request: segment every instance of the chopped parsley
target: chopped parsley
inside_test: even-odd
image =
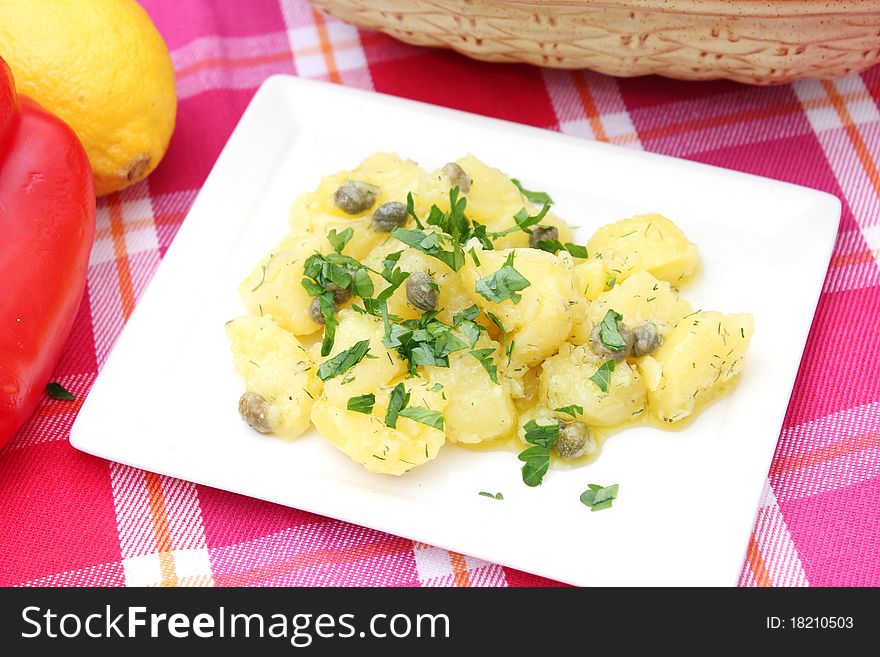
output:
[[[489,492],[481,491],[479,493],[480,496],[488,497],[497,500],[504,500],[504,495],[500,492],[493,494]]]
[[[375,395],[372,393],[363,395],[350,397],[346,405],[348,410],[360,413],[367,414],[371,413],[375,404]]]
[[[490,301],[499,303],[509,299],[515,304],[519,303],[521,299],[520,292],[532,284],[514,268],[515,251],[511,250],[503,266],[497,271],[491,275],[477,280],[475,287],[476,292]]]
[[[72,401],[76,399],[74,395],[57,382],[51,382],[47,384],[45,389],[48,396],[52,399],[66,401]]]
[[[409,401],[411,395],[405,389],[403,383],[398,383],[392,390],[386,414],[385,421],[386,426],[392,428],[396,428],[398,415],[405,407]]]
[[[326,381],[342,374],[346,372],[362,360],[369,350],[370,346],[370,340],[363,340],[358,342],[350,348],[339,353],[332,358],[324,362],[318,369],[318,376],[322,381]]]
[[[341,254],[344,248],[353,236],[353,228],[349,227],[339,233],[334,229],[330,230],[327,236],[328,240],[336,252],[336,253]]]
[[[473,348],[478,340],[482,332],[486,330],[484,326],[475,321],[480,312],[475,304],[455,314],[453,318],[453,325],[468,339],[469,347]]]
[[[497,375],[497,367],[494,363],[493,355],[496,349],[492,348],[485,348],[476,350],[470,351],[470,355],[477,359],[489,375],[492,382],[499,385],[499,381]]]
[[[458,271],[464,264],[464,255],[463,244],[471,237],[476,236],[487,248],[491,248],[491,243],[486,236],[485,226],[471,223],[465,214],[467,199],[463,197],[459,198],[459,189],[456,185],[450,191],[450,210],[447,214],[433,204],[424,225],[414,212],[414,204],[411,192],[407,197],[407,211],[416,221],[418,229],[409,229],[397,228],[391,232],[392,237],[426,254],[442,261],[454,271]],[[428,230],[425,224],[436,227],[436,231]]]
[[[615,369],[617,363],[612,359],[602,364],[594,374],[590,378],[600,389],[602,392],[607,393],[610,387],[611,375]]]
[[[584,411],[583,407],[578,405],[573,404],[567,406],[556,408],[555,411],[561,413],[569,415],[573,418],[575,418],[579,415],[583,415]]]
[[[511,178],[511,182],[515,185],[523,196],[529,201],[536,204],[548,205],[552,205],[554,202],[550,196],[545,192],[535,191],[531,191],[523,187],[519,179]]]
[[[448,357],[450,353],[468,348],[468,344],[457,336],[452,327],[436,319],[436,311],[424,313],[420,319],[406,320],[400,323],[391,321],[384,309],[385,329],[383,345],[389,349],[395,349],[401,358],[408,361],[408,373],[415,376],[417,365],[431,365],[448,368],[449,364]]]
[[[537,245],[538,249],[546,251],[555,254],[562,250],[566,251],[574,257],[584,259],[588,258],[588,253],[586,247],[569,242],[563,243],[558,240],[540,240]]]
[[[550,424],[540,425],[535,420],[531,420],[524,425],[525,433],[525,440],[532,445],[518,455],[518,459],[524,462],[522,469],[522,479],[526,485],[532,487],[540,485],[549,468],[551,450],[559,436],[560,425],[558,421],[554,420]]]
[[[600,332],[599,336],[602,344],[611,351],[620,351],[626,348],[626,341],[619,329],[619,323],[622,319],[622,315],[610,308],[606,313],[600,325]]]
[[[516,225],[499,232],[488,233],[491,238],[496,239],[521,230],[527,233],[531,233],[531,227],[539,224],[549,211],[550,204],[544,204],[541,210],[535,215],[530,215],[525,208],[521,208],[513,217]]]
[[[595,484],[589,484],[588,489],[580,495],[580,501],[594,512],[609,508],[611,508],[613,500],[617,498],[619,485],[615,484],[605,487]]]
[[[398,383],[392,390],[385,419],[386,426],[396,429],[398,417],[406,417],[412,420],[442,431],[444,427],[444,417],[441,412],[421,407],[407,407],[410,399],[410,393],[406,392],[403,383]]]
[[[409,407],[399,411],[399,416],[408,418],[412,420],[428,426],[442,431],[444,428],[444,415],[439,411],[433,410],[421,407]]]

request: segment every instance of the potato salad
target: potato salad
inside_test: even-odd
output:
[[[333,445],[371,472],[398,476],[433,459],[447,442],[464,445],[519,444],[523,482],[538,486],[554,461],[590,461],[598,456],[604,439],[617,428],[652,419],[660,427],[682,422],[719,396],[741,371],[753,328],[752,315],[695,310],[679,293],[700,270],[698,250],[672,221],[658,214],[638,215],[598,228],[586,244],[576,242],[570,226],[552,211],[552,199],[545,193],[526,190],[520,182],[470,155],[430,172],[393,154],[377,153],[356,168],[324,177],[315,191],[302,194],[291,207],[290,232],[254,268],[238,289],[248,312],[226,324],[235,367],[245,383],[238,409],[243,421],[259,432],[294,440],[312,426]]]

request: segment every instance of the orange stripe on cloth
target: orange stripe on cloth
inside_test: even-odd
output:
[[[224,57],[216,57],[203,59],[176,71],[176,76],[180,78],[197,73],[205,69],[215,67],[225,67],[242,68],[252,66],[257,66],[291,60],[291,52],[288,50],[278,52],[264,55],[238,58]]]
[[[880,447],[880,432],[875,432],[838,441],[838,442],[799,454],[779,457],[774,460],[770,469],[769,476],[774,476],[797,469],[814,466],[844,457],[869,448]]]
[[[760,552],[754,533],[752,533],[749,540],[746,558],[755,580],[758,587],[772,587],[772,582],[763,557]]]
[[[870,263],[877,259],[880,254],[880,250],[862,250],[857,252],[839,255],[832,258],[830,265],[832,268]]]
[[[125,233],[126,229],[122,211],[122,204],[118,194],[114,193],[107,197],[107,204],[110,223],[110,231],[112,239],[120,296],[121,309],[126,323],[132,313],[135,305],[132,278],[125,241]]]
[[[596,140],[608,143],[609,139],[601,122],[600,114],[592,96],[587,81],[582,71],[573,71],[571,75],[586,117]]]
[[[449,551],[450,559],[452,567],[455,585],[458,587],[471,587],[471,582],[465,556],[458,553]]]
[[[847,107],[846,102],[831,81],[822,81],[822,85],[839,117],[846,133],[867,176],[878,198],[880,198],[880,172],[872,158],[865,142]]]
[[[236,573],[214,574],[214,582],[216,586],[249,586],[304,569],[325,566],[329,567],[348,564],[363,560],[392,555],[410,549],[411,541],[396,537],[391,537],[376,542],[333,549],[325,549],[293,555],[275,562]]]
[[[145,472],[145,478],[146,488],[151,517],[159,555],[161,577],[161,586],[177,586],[179,582],[176,572],[168,521],[167,509],[159,475],[149,472]]]
[[[341,83],[341,77],[337,69],[333,52],[333,45],[330,39],[324,16],[312,7],[312,12],[322,52],[323,53],[329,81],[336,83]]]

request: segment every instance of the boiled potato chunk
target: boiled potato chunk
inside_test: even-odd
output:
[[[423,368],[431,384],[440,383],[448,402],[446,408],[446,435],[450,441],[470,444],[494,440],[511,434],[516,429],[517,413],[511,395],[510,381],[498,372],[498,383],[493,383],[481,363],[465,349],[449,355],[449,368],[430,366]],[[496,352],[492,357],[496,363],[503,357],[497,343],[483,336],[474,349],[495,348]]]
[[[296,335],[310,335],[321,327],[310,318],[308,308],[311,298],[301,285],[304,261],[317,250],[321,242],[321,237],[306,233],[291,233],[283,239],[273,251],[261,261],[239,286],[239,292],[249,312],[254,315],[268,315],[277,321],[280,326]]]
[[[659,384],[649,395],[651,409],[659,419],[670,423],[678,421],[692,414],[699,403],[710,400],[741,370],[745,353],[754,330],[753,319],[749,313],[726,315],[716,312],[700,312],[681,321],[652,356],[663,370]]]
[[[696,245],[690,242],[673,222],[659,214],[646,214],[632,217],[599,228],[589,241],[587,247],[591,256],[603,260],[608,277],[614,276],[619,284],[635,271],[642,270],[647,271],[655,277],[670,282],[674,287],[679,287],[695,275],[699,266],[699,257]]]
[[[516,225],[513,216],[524,207],[531,216],[541,211],[523,197],[508,175],[499,170],[484,163],[473,155],[466,155],[455,162],[464,172],[470,184],[470,189],[460,193],[467,198],[466,214],[469,218],[487,226],[489,232],[499,232]],[[449,190],[452,183],[442,167],[427,176],[425,186],[420,190],[418,208],[427,213],[433,203],[444,211],[449,211]],[[518,230],[498,239],[494,243],[497,249],[520,247],[527,247],[529,234]],[[572,241],[572,228],[550,211],[542,221],[541,225],[558,227],[560,242]]]
[[[589,301],[593,301],[601,294],[605,291],[607,279],[603,262],[595,258],[591,258],[586,260],[577,261],[573,269],[575,280],[576,291],[582,295]]]
[[[632,329],[648,321],[653,322],[662,338],[670,333],[675,325],[684,317],[692,313],[692,309],[688,302],[680,298],[667,281],[657,279],[648,272],[640,271],[634,273],[622,283],[601,294],[590,306],[589,319],[592,326],[599,324],[610,309],[622,315],[622,322]]]
[[[371,472],[383,474],[400,475],[415,467],[435,458],[445,439],[444,431],[419,423],[404,417],[398,417],[396,429],[386,426],[384,422],[390,394],[390,386],[376,391],[376,404],[371,415],[350,411],[321,399],[315,402],[312,412],[312,421],[319,432],[341,451]],[[430,390],[425,381],[404,382],[405,387],[411,396],[408,407],[419,407],[442,411],[445,407],[445,401],[440,393]]]
[[[381,319],[368,315],[362,315],[351,309],[344,309],[337,313],[338,325],[332,350],[326,358],[320,357],[320,344],[316,344],[314,348],[315,360],[320,364],[363,340],[370,340],[370,348],[367,356],[343,374],[329,379],[324,382],[323,398],[330,403],[344,408],[351,397],[374,392],[405,371],[405,365],[396,352],[389,351],[382,343],[384,335],[384,327]]]
[[[321,392],[320,380],[316,377],[314,363],[305,349],[293,335],[282,328],[270,318],[247,315],[233,320],[226,325],[226,333],[231,345],[235,368],[245,378],[246,390],[262,396],[268,404],[267,423],[273,433],[288,438],[296,438],[308,429],[313,400]]]
[[[572,307],[572,314],[573,318],[572,329],[567,339],[571,343],[577,345],[585,344],[589,339],[593,324],[590,320],[590,305],[606,288],[606,278],[604,266],[601,260],[591,259],[576,262],[573,269],[575,292],[579,295],[578,303]]]
[[[558,354],[544,361],[539,379],[539,405],[553,409],[575,404],[583,407],[585,413],[579,419],[589,425],[606,426],[619,425],[641,415],[645,411],[647,390],[637,369],[624,361],[618,362],[611,376],[608,392],[603,392],[591,378],[604,362],[585,346],[578,347],[565,343],[560,348]]]
[[[344,254],[359,259],[364,258],[374,247],[388,239],[388,234],[371,229],[371,217],[376,208],[389,201],[397,201],[405,204],[408,192],[418,188],[426,174],[418,164],[389,153],[377,153],[367,158],[359,167],[323,177],[316,191],[300,195],[291,209],[289,223],[292,229],[311,232],[324,238],[319,246],[322,252],[330,252],[332,247],[326,240],[326,236],[332,228],[339,233],[349,227],[353,228],[353,236],[344,249]],[[334,192],[349,179],[374,184],[379,190],[374,204],[366,211],[354,216],[348,214],[335,205]]]
[[[572,307],[578,305],[579,299],[573,288],[572,258],[566,251],[555,255],[536,249],[516,249],[513,266],[531,284],[520,292],[521,298],[518,304],[509,299],[499,302],[490,301],[475,290],[478,279],[490,276],[503,267],[510,250],[495,251],[483,250],[474,240],[467,247],[473,246],[480,263],[478,267],[469,256],[460,271],[461,277],[474,302],[483,310],[494,314],[501,322],[508,334],[508,343],[515,342],[508,372],[524,374],[526,368],[537,365],[544,359],[553,354],[569,335],[574,317]]]

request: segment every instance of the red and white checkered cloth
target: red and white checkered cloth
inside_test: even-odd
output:
[[[740,585],[880,585],[880,168],[880,68],[834,82],[803,82],[775,88],[753,88],[725,82],[687,83],[652,77],[620,80],[595,74],[480,63],[449,52],[409,47],[378,33],[361,31],[315,12],[305,0],[213,1],[205,0],[143,1],[169,45],[178,76],[179,122],[166,159],[146,182],[99,201],[97,242],[91,258],[87,293],[55,377],[82,401],[180,225],[219,152],[258,85],[270,74],[287,73],[375,90],[615,143],[764,175],[825,190],[843,199],[843,217],[832,261],[752,535],[745,552]],[[0,454],[0,585],[525,585],[553,584],[537,577],[364,528],[103,461],[72,449],[67,435],[80,403],[43,399],[34,418]]]

